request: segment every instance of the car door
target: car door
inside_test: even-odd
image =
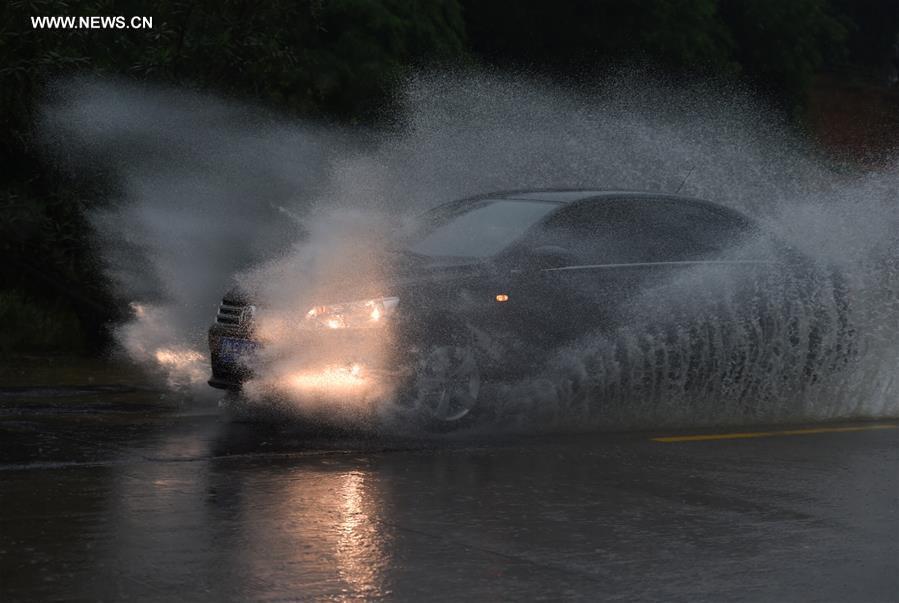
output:
[[[528,240],[530,253],[537,258],[536,269],[522,270],[517,287],[535,299],[537,310],[531,314],[540,325],[535,331],[536,336],[547,343],[568,340],[596,331],[612,331],[623,325],[670,318],[677,311],[694,307],[695,291],[689,291],[690,280],[699,277],[698,288],[713,288],[729,280],[733,269],[745,270],[755,262],[728,259],[726,251],[740,245],[740,240],[749,235],[750,226],[725,210],[690,200],[647,197],[584,200],[562,209],[548,219]],[[675,293],[679,282],[688,286]]]

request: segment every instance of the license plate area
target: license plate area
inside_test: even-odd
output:
[[[245,364],[252,358],[258,349],[258,344],[252,341],[236,338],[222,337],[219,348],[219,356],[222,363],[233,365]]]

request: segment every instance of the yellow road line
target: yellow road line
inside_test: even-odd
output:
[[[659,437],[652,438],[652,441],[666,443],[736,439],[760,438],[782,436],[808,435],[826,433],[834,433],[863,431],[887,429],[896,429],[899,425],[893,424],[872,424],[872,425],[837,427],[827,427],[773,431],[757,432],[742,432],[718,434],[707,434]]]

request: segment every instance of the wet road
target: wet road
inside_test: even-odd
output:
[[[659,433],[601,434],[526,438],[492,437],[441,442],[366,439],[345,434],[320,434],[298,426],[269,427],[222,422],[214,408],[181,406],[152,392],[102,388],[57,394],[5,388],[0,396],[0,593],[2,601],[76,599],[131,600],[309,600],[313,599],[484,600],[739,600],[896,601],[899,597],[899,430],[888,424],[861,424],[862,429],[734,439],[655,441]]]

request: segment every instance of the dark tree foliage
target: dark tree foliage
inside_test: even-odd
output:
[[[734,66],[730,58],[731,41],[727,31],[717,17],[715,0],[575,0],[568,2],[546,2],[542,0],[521,0],[512,4],[498,0],[464,0],[466,24],[474,51],[491,61],[570,72],[574,66],[578,71],[601,69],[610,63],[623,60],[650,60],[666,68],[684,71],[695,67],[729,69]]]
[[[699,70],[732,70],[736,66],[731,57],[731,38],[718,16],[715,0],[575,0],[565,2],[548,2],[544,0],[521,0],[511,3],[495,0],[463,0],[467,30],[474,51],[488,61],[547,70],[563,74],[601,70],[618,61],[651,61],[664,69],[679,72]]]
[[[639,62],[674,75],[743,75],[788,107],[800,106],[813,73],[844,58],[846,24],[826,0],[574,0],[567,2],[546,2],[542,0],[521,0],[512,5],[498,0],[464,0],[467,30],[475,52],[496,63],[527,66],[555,73],[600,71],[619,62]]]
[[[893,67],[891,60],[899,60],[899,0],[834,0],[834,5],[842,14],[849,30],[848,48],[850,63],[878,71]]]
[[[825,0],[721,0],[721,13],[735,42],[735,58],[742,67],[743,73],[772,98],[790,109],[801,107],[813,75],[822,68],[839,64],[845,59],[845,42],[847,31],[844,23]]]

